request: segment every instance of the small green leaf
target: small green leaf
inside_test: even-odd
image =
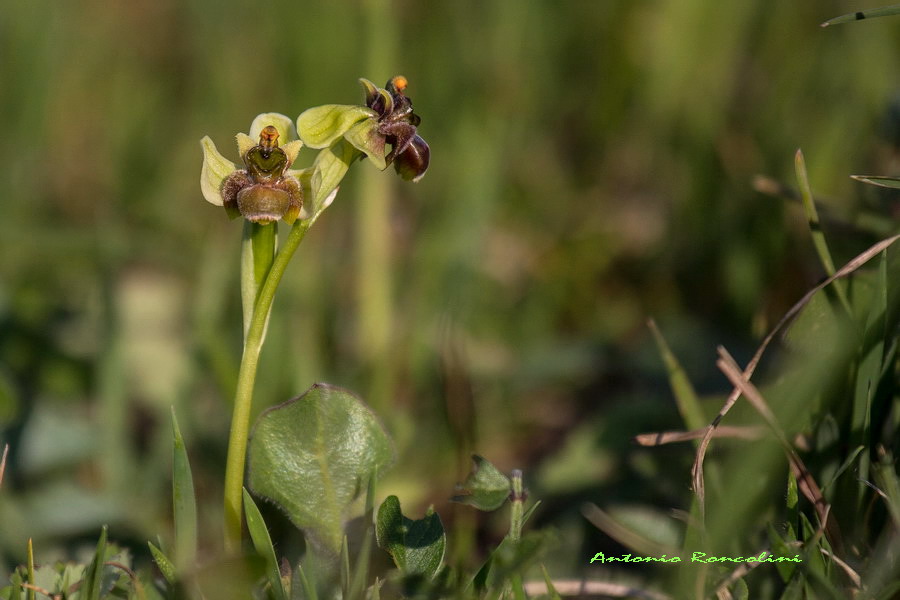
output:
[[[900,177],[884,176],[853,175],[852,178],[858,181],[882,187],[900,189]]]
[[[387,168],[385,157],[385,136],[378,132],[378,124],[376,120],[368,119],[359,122],[352,126],[345,134],[345,140],[358,150],[366,154],[366,155],[378,169],[383,170]]]
[[[262,516],[259,510],[248,491],[243,489],[243,502],[248,530],[256,552],[266,561],[266,573],[276,600],[287,600],[287,594],[284,587],[277,559],[269,533]]]
[[[356,396],[340,388],[318,383],[301,396],[265,411],[257,421],[249,446],[249,487],[255,494],[274,501],[308,537],[333,555],[340,553],[343,526],[352,503],[365,490],[369,479],[376,472],[381,473],[394,461],[391,441],[371,410]]]
[[[197,521],[196,502],[191,469],[183,438],[181,434],[173,406],[172,411],[173,443],[173,507],[175,531],[175,563],[180,571],[195,563],[197,544]]]
[[[222,156],[209,136],[204,136],[201,141],[204,155],[204,159],[201,171],[200,185],[202,194],[207,201],[217,206],[223,206],[224,202],[221,192],[222,184],[225,178],[238,168],[233,163]]]
[[[492,511],[498,509],[507,499],[511,491],[511,483],[509,478],[501,472],[492,464],[481,456],[473,455],[473,470],[464,482],[457,487],[458,495],[452,497],[451,501],[468,504],[484,511]]]
[[[419,575],[430,579],[440,570],[444,555],[446,538],[439,514],[429,511],[422,520],[412,520],[402,515],[400,503],[397,497],[392,495],[385,500],[379,509],[376,524],[376,538],[379,546],[391,555],[398,569],[405,575]]]
[[[177,579],[175,566],[165,555],[160,549],[151,542],[147,542],[154,560],[163,576],[169,584],[174,584]]]
[[[99,600],[101,591],[102,573],[103,567],[106,560],[107,534],[107,529],[104,525],[102,529],[100,538],[98,542],[94,556],[85,573],[83,584],[79,597],[85,600]]]
[[[824,27],[831,25],[857,21],[870,18],[889,16],[900,14],[900,4],[899,4],[846,14],[829,20],[820,25]]]
[[[372,110],[363,106],[330,104],[311,108],[302,113],[297,120],[297,129],[300,138],[306,146],[317,149],[329,147],[357,123],[366,119],[375,119],[378,115]]]

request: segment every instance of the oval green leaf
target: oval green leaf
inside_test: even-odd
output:
[[[316,384],[301,396],[263,412],[256,423],[249,447],[249,487],[255,494],[277,504],[313,543],[334,555],[339,555],[344,526],[351,505],[366,488],[369,479],[379,472],[383,472],[393,461],[394,452],[390,439],[373,413],[358,397],[343,389],[323,384]]]

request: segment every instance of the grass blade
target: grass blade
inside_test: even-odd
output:
[[[7,457],[8,455],[9,445],[5,443],[1,458],[0,459],[0,487],[2,487],[2,483],[4,475]]]
[[[318,600],[318,596],[316,588],[306,575],[303,568],[302,564],[298,564],[297,573],[299,577],[304,595],[304,600]]]
[[[656,342],[659,351],[664,361],[669,379],[669,383],[675,397],[678,409],[687,429],[692,430],[701,429],[709,423],[704,415],[696,392],[685,371],[671,350],[655,322],[651,319],[648,324]]]
[[[900,14],[900,4],[899,4],[846,14],[829,20],[821,24],[821,27],[826,27],[830,25],[839,24],[873,18],[896,15]]]
[[[817,255],[826,273],[830,277],[835,274],[835,266],[823,232],[809,183],[804,157],[802,152],[799,148],[795,155],[795,168],[801,196],[801,200],[806,214],[808,226]],[[846,293],[846,288],[843,281],[835,281],[833,287],[848,316],[853,314]]]
[[[547,593],[549,600],[562,600],[562,599],[546,569],[546,568],[542,563],[541,568],[545,584],[547,589]]]
[[[85,573],[82,590],[82,594],[78,596],[84,600],[99,600],[101,591],[102,572],[105,561],[107,542],[107,527],[104,526],[93,558]]]
[[[858,181],[882,187],[897,189],[900,189],[900,178],[889,176],[875,176],[853,175],[852,178]]]
[[[266,565],[266,573],[275,596],[276,600],[288,600],[281,576],[277,559],[271,539],[260,511],[249,493],[244,488],[243,494],[245,517],[252,542],[257,553],[264,558]]]
[[[191,565],[195,564],[197,547],[197,515],[194,489],[191,469],[183,438],[177,423],[174,407],[172,413],[173,439],[174,443],[173,452],[173,506],[175,529],[175,546],[174,550],[175,564],[180,571]]]

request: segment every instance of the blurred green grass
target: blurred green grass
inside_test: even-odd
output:
[[[433,156],[429,174],[415,187],[355,167],[342,193],[299,251],[276,304],[257,388],[258,411],[322,380],[359,390],[376,406],[400,445],[400,463],[388,486],[408,503],[444,500],[469,466],[459,457],[474,449],[504,468],[555,474],[531,483],[548,501],[547,516],[566,530],[580,498],[669,507],[686,504],[690,449],[661,455],[627,445],[631,434],[679,426],[679,421],[645,319],[653,315],[702,394],[726,390],[714,364],[718,342],[746,357],[761,333],[822,275],[799,206],[753,191],[753,177],[761,173],[793,186],[793,151],[804,148],[813,189],[832,213],[851,223],[892,212],[895,198],[860,189],[847,174],[897,171],[896,73],[900,30],[891,20],[820,30],[823,19],[865,7],[859,1],[712,3],[701,0],[446,3],[270,2],[263,7],[234,1],[53,2],[6,3],[0,27],[0,158],[3,169],[0,269],[0,434],[13,445],[0,510],[0,551],[20,561],[27,536],[48,548],[94,535],[102,522],[113,524],[112,536],[144,540],[168,529],[169,407],[174,404],[192,455],[207,538],[217,540],[220,478],[241,335],[237,272],[239,227],[201,199],[199,138],[208,133],[229,158],[238,158],[229,141],[259,112],[279,111],[292,116],[315,104],[361,102],[358,76],[379,82],[404,73]],[[876,238],[863,230],[832,250],[840,264]],[[374,185],[380,186],[376,230],[365,216]],[[572,568],[592,554],[573,545],[566,557]],[[381,242],[385,260],[368,263],[370,245]]]

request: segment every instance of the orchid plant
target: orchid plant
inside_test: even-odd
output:
[[[418,181],[428,169],[430,148],[418,134],[419,119],[406,92],[407,79],[397,75],[381,89],[366,79],[360,79],[365,91],[365,105],[326,105],[308,109],[294,122],[284,114],[262,113],[252,121],[248,134],[240,133],[235,137],[243,169],[223,156],[209,137],[201,139],[204,156],[200,185],[205,200],[224,209],[229,218],[244,218],[241,270],[244,340],[228,448],[225,483],[225,546],[235,550],[241,541],[243,490],[254,382],[273,298],[290,259],[312,225],[336,197],[341,182],[353,162],[364,159],[383,170],[392,165],[404,180]],[[320,150],[310,167],[294,169],[302,145]],[[278,220],[292,227],[281,249],[276,249]]]

